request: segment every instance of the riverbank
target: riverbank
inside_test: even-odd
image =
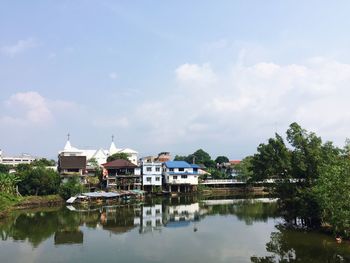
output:
[[[268,189],[264,187],[240,187],[220,188],[212,188],[206,187],[200,190],[200,194],[205,196],[216,195],[245,195],[249,194],[250,195],[254,195],[265,196],[270,195],[269,189]]]
[[[20,197],[9,195],[1,194],[0,197],[0,219],[5,217],[9,214],[8,213],[14,210],[29,209],[29,208],[46,207],[55,206],[64,204],[65,201],[58,195],[36,196],[32,196]]]

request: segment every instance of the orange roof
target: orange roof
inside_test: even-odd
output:
[[[230,160],[230,164],[235,164],[233,165],[238,164],[242,161],[240,160]]]

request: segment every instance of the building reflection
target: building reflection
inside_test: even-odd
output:
[[[53,241],[55,245],[69,244],[83,244],[84,240],[84,232],[86,228],[107,231],[111,234],[116,235],[122,234],[131,231],[136,231],[140,234],[146,234],[156,232],[160,232],[164,229],[192,227],[194,232],[199,231],[196,223],[210,215],[225,215],[229,214],[234,215],[240,220],[244,221],[248,224],[254,221],[258,221],[265,220],[273,215],[274,206],[270,204],[260,201],[254,202],[243,200],[230,201],[226,200],[197,200],[197,197],[187,196],[185,197],[146,200],[144,204],[140,203],[128,203],[102,206],[98,205],[83,205],[69,206],[62,208],[51,209],[15,214],[0,226],[0,233],[3,240],[10,238],[14,240],[26,240],[35,247],[45,240],[53,236]]]

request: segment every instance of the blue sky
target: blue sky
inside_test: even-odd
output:
[[[134,148],[142,155],[170,151],[174,154],[188,154],[202,147],[214,157],[223,154],[235,160],[254,153],[258,144],[267,140],[275,132],[284,133],[290,123],[296,120],[305,128],[341,146],[349,135],[350,107],[347,100],[350,96],[350,34],[349,1],[309,1],[71,1],[0,1],[0,148],[9,153],[29,153],[53,158],[65,143],[66,135],[70,131],[72,145],[79,147],[108,147],[112,133],[116,138],[117,146]]]

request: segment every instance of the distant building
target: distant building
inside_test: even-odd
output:
[[[116,188],[121,190],[125,190],[140,189],[141,187],[141,171],[139,167],[129,161],[121,159],[119,159],[106,163],[102,165],[107,174],[105,174],[107,178],[107,187],[112,188],[110,187]]]
[[[138,156],[138,152],[132,149],[128,148],[117,148],[114,142],[114,138],[112,135],[112,141],[110,146],[108,150],[106,149],[101,148],[96,150],[97,149],[79,149],[75,147],[72,146],[70,142],[69,135],[67,141],[63,150],[59,152],[59,156],[86,156],[87,162],[91,159],[95,159],[99,165],[103,165],[102,164],[107,162],[107,158],[112,155],[116,153],[124,153],[128,154],[129,158],[128,156],[129,161],[136,165],[137,165]]]
[[[103,149],[101,148],[96,150],[94,149],[81,149],[71,146],[69,134],[65,145],[63,150],[59,152],[58,157],[58,170],[63,178],[69,177],[75,174],[81,177],[83,182],[85,180],[84,178],[87,174],[92,175],[94,174],[93,168],[89,162],[89,160],[94,159],[96,160],[98,165],[102,166],[101,165],[107,162],[107,157],[116,153],[127,153],[130,161],[135,165],[137,164],[137,156],[138,152],[131,149],[130,148],[120,149],[117,148],[114,142],[114,138],[112,135],[112,141],[109,150]]]
[[[171,157],[170,152],[162,152],[155,156],[147,156],[140,158],[140,162],[149,162],[147,163],[155,162],[164,163],[162,162],[170,161],[171,159]]]
[[[4,155],[2,150],[0,150],[0,164],[11,165],[15,166],[19,164],[29,164],[38,158],[32,156],[28,154],[23,154],[16,156],[14,156]]]
[[[156,159],[157,162],[166,162],[171,160],[171,157],[170,152],[163,152],[159,153]]]
[[[195,164],[190,164],[184,161],[168,161],[163,164],[163,176],[164,184],[165,188],[172,192],[189,192],[197,190],[198,180],[199,173],[198,172],[199,166]]]

